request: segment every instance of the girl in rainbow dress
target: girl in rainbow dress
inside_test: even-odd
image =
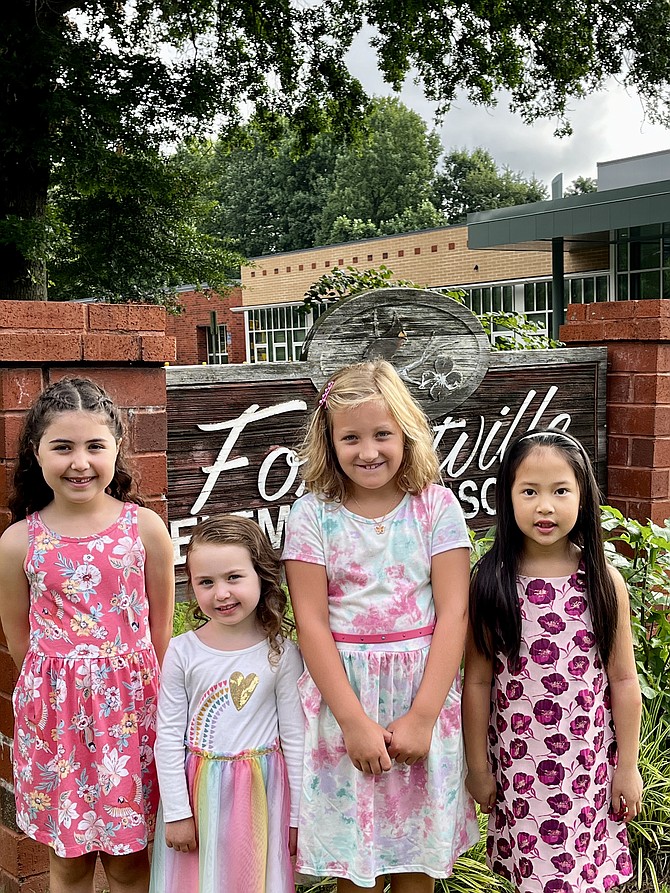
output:
[[[151,893],[294,893],[293,859],[295,855],[304,730],[296,682],[304,669],[297,647],[287,639],[286,597],[280,585],[281,562],[256,522],[236,516],[226,515],[208,518],[195,528],[185,557],[188,578],[198,606],[193,616],[204,624],[172,640],[164,662],[159,704],[156,752],[161,798],[151,877]]]

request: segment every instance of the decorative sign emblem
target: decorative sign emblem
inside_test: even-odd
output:
[[[356,295],[339,303],[320,317],[313,327],[303,349],[303,359],[312,361],[322,376],[322,381],[315,381],[318,387],[338,369],[347,364],[381,358],[391,362],[429,418],[439,417],[462,403],[476,390],[487,371],[490,345],[481,324],[466,307],[436,292],[407,288],[392,288]]]

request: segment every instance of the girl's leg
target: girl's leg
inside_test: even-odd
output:
[[[402,874],[391,875],[391,893],[433,893],[435,886],[435,881],[430,877],[422,873],[400,873]]]
[[[147,848],[139,852],[125,855],[113,855],[100,853],[101,861],[104,867],[109,885],[109,893],[147,893],[149,888],[150,868]]]
[[[94,877],[97,854],[94,852],[77,857],[67,858],[57,856],[53,849],[49,848],[50,886],[50,893],[94,893]]]
[[[338,879],[337,884],[337,893],[355,893],[355,891],[365,890],[374,893],[383,893],[384,887],[384,878],[383,876],[376,879],[376,882],[374,888],[363,888],[346,879]]]

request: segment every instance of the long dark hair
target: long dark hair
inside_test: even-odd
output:
[[[17,465],[14,472],[12,493],[8,502],[13,521],[18,521],[35,511],[41,510],[54,499],[53,491],[45,481],[35,453],[45,431],[57,415],[66,412],[82,411],[100,415],[120,447],[116,459],[114,476],[107,489],[108,494],[123,502],[128,501],[143,505],[143,501],[137,492],[133,477],[125,462],[122,440],[124,432],[120,411],[102,387],[90,379],[78,378],[64,378],[46,388],[40,395],[27,413],[20,436]]]
[[[590,610],[594,634],[601,659],[606,667],[611,653],[617,625],[617,596],[605,557],[600,516],[600,493],[588,456],[578,440],[560,431],[544,430],[530,432],[518,438],[508,447],[501,462],[496,485],[496,531],[493,546],[479,561],[473,570],[470,587],[470,620],[474,641],[479,651],[490,658],[497,652],[504,653],[513,664],[518,660],[521,641],[521,618],[516,582],[524,546],[524,538],[515,520],[512,502],[512,490],[518,467],[530,452],[539,447],[550,448],[560,453],[573,470],[579,488],[580,506],[576,523],[569,535],[570,541],[581,550],[586,586],[585,596]]]
[[[282,641],[290,636],[293,626],[287,614],[288,598],[281,585],[282,568],[280,559],[267,537],[256,522],[240,516],[229,514],[209,517],[194,527],[186,552],[186,571],[191,592],[192,586],[189,557],[198,546],[204,544],[241,546],[248,551],[255,571],[260,580],[260,597],[256,610],[257,621],[267,636],[271,651],[271,658],[276,661],[282,650]],[[191,613],[197,627],[210,620],[195,603]]]

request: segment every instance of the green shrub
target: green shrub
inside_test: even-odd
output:
[[[670,692],[667,685],[668,672],[670,668],[670,623],[668,619],[670,604],[670,520],[661,527],[651,522],[644,524],[624,517],[621,512],[606,505],[602,511],[603,526],[607,536],[606,547],[609,561],[618,568],[625,580],[630,594],[635,653],[642,694],[647,702],[659,698],[663,709],[659,714],[670,737]]]

